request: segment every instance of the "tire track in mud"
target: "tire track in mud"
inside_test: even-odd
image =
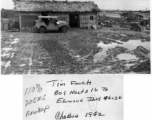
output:
[[[116,60],[112,60],[116,58],[117,54],[118,51],[118,53],[122,53],[123,49],[118,50],[116,53],[112,53],[113,56],[110,56],[112,52],[109,52],[107,57],[104,63],[97,63],[93,62],[94,50],[96,48],[89,48],[89,50],[84,47],[84,49],[81,49],[75,52],[75,55],[71,49],[67,48],[67,46],[63,45],[61,41],[58,42],[54,40],[55,38],[54,39],[54,34],[50,35],[53,36],[50,40],[47,39],[41,40],[37,38],[38,34],[37,36],[36,34],[36,38],[28,39],[21,40],[21,37],[18,42],[18,37],[10,35],[11,36],[5,37],[7,36],[2,36],[2,43],[1,54],[2,52],[1,61],[2,74],[63,74],[84,73],[89,73],[89,71],[94,70],[99,68],[100,70],[96,72],[99,73],[123,73],[125,70],[124,65],[126,64],[125,61],[121,60],[121,61]],[[97,35],[97,33],[93,33],[93,35],[87,35],[88,33],[84,35],[81,33],[84,37],[80,36],[77,39],[78,34],[77,36],[73,35],[71,39],[70,33],[66,36],[64,36],[64,40],[63,40],[65,43],[68,36],[68,41],[76,41],[88,45],[95,44],[102,41],[107,44],[113,43],[113,42],[117,44],[124,42],[129,41],[130,38],[140,38],[145,41],[149,42],[149,38],[141,35],[139,36],[128,35],[126,34],[121,36],[117,33],[118,34],[108,33],[103,33],[101,37],[101,35]],[[144,64],[148,65],[148,62]],[[62,40],[60,37],[62,37],[61,35],[59,38]],[[56,35],[55,35],[56,38],[58,36]],[[39,38],[43,38],[42,36]],[[89,58],[91,55],[91,59]],[[111,50],[114,51],[114,49]],[[125,37],[128,36],[130,37]],[[120,40],[117,39],[119,38]],[[134,51],[137,52],[139,51]]]

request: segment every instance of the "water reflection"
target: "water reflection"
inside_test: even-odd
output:
[[[98,53],[94,55],[94,62],[101,62],[105,59],[104,58],[108,56],[107,52],[111,49],[118,47],[128,48],[127,49],[126,54],[123,53],[122,55],[122,53],[116,57],[121,60],[124,59],[128,59],[126,60],[132,59],[136,59],[138,58],[134,55],[130,53],[133,53],[133,50],[137,49],[138,46],[141,46],[149,51],[150,51],[150,42],[139,40],[130,40],[127,42],[121,42],[121,44],[113,43],[109,44],[105,44],[101,42],[96,45],[101,48],[103,48],[101,49],[103,50]],[[117,52],[116,50],[115,52]]]

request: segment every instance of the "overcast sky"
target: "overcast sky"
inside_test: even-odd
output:
[[[100,9],[113,9],[128,10],[144,10],[148,9],[149,11],[150,7],[150,0],[90,0],[93,1],[97,4]],[[13,9],[14,5],[12,1],[14,0],[0,0],[1,4],[0,8],[11,9]],[[67,0],[70,1],[90,1],[88,0]],[[58,1],[65,1],[63,0],[55,0]]]

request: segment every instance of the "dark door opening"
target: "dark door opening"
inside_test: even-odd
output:
[[[71,13],[70,15],[69,13],[69,23],[71,28],[77,28],[81,26],[78,24],[80,24],[79,20],[80,22],[79,15],[75,13]]]
[[[48,16],[48,12],[41,12],[41,15],[44,16]]]

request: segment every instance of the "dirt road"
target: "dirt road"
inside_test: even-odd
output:
[[[105,49],[101,44],[108,45],[119,44],[117,45],[123,44],[131,40],[141,41],[142,43],[146,42],[149,44],[150,40],[150,36],[149,33],[138,32],[123,30],[112,30],[108,28],[95,30],[77,29],[72,29],[66,34],[62,33],[54,32],[42,34],[37,33],[21,32],[10,32],[2,31],[1,50],[1,73],[4,74],[68,74],[79,73],[77,74],[85,73],[83,74],[90,73],[118,73],[133,72],[131,67],[135,68],[142,62],[149,60],[149,58],[145,58],[143,53],[138,53],[139,55],[135,54],[140,51],[136,48],[130,50],[124,46],[119,46],[115,45],[112,47],[107,46],[103,60],[99,59],[102,57],[100,55]],[[136,56],[139,59],[129,60],[128,62],[132,62],[132,65],[127,62],[128,61],[119,57],[117,56],[122,53],[128,53]],[[151,51],[147,50],[151,46],[149,45],[148,48],[143,47],[148,51],[144,54],[146,55]],[[145,68],[144,72],[149,73],[150,72],[149,68]],[[98,60],[95,59],[96,54],[99,54]],[[101,45],[100,47],[97,45]]]

